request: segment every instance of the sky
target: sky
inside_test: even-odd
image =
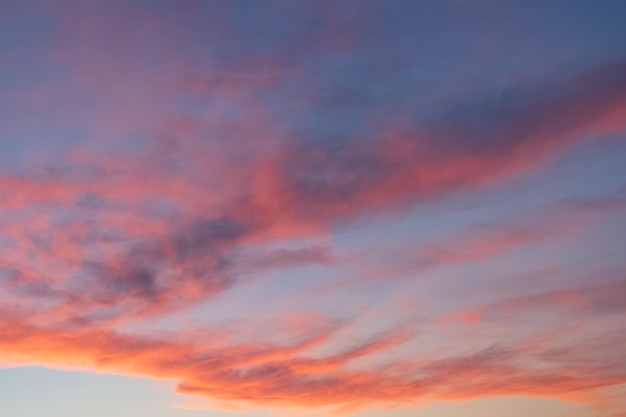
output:
[[[40,0],[0,0],[0,415],[26,417],[252,417],[321,416],[388,417],[626,417],[626,124],[626,3],[621,0]]]

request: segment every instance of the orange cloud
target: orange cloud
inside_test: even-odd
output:
[[[215,350],[211,346],[156,337],[134,336],[103,330],[46,328],[3,316],[0,328],[4,337],[0,341],[0,351],[7,360],[24,363],[44,363],[54,366],[67,366],[178,380],[177,390],[182,393],[206,395],[218,400],[262,406],[351,406],[361,403],[386,405],[409,403],[419,398],[464,399],[503,395],[534,395],[560,398],[583,397],[592,390],[626,382],[626,372],[621,367],[608,369],[605,363],[576,362],[576,356],[584,351],[572,346],[570,352],[563,351],[561,357],[538,368],[527,365],[538,358],[548,358],[549,348],[529,357],[518,348],[504,349],[495,347],[455,356],[411,358],[384,367],[348,369],[347,364],[356,358],[370,355],[407,340],[404,336],[390,334],[325,359],[306,359],[305,352],[320,341],[316,335],[307,341],[284,347],[267,345],[239,344]]]

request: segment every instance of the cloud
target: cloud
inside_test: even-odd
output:
[[[408,243],[389,245],[379,243],[365,249],[351,257],[359,266],[355,272],[344,278],[320,285],[315,289],[322,294],[332,293],[342,289],[369,283],[384,282],[388,283],[419,279],[422,274],[446,267],[486,262],[496,259],[505,254],[540,245],[546,245],[566,239],[575,234],[591,227],[594,223],[608,215],[621,213],[626,206],[626,201],[621,190],[614,194],[592,198],[568,198],[523,211],[516,211],[501,217],[474,224],[458,232],[448,232],[443,235],[428,239],[420,243]],[[478,320],[476,314],[472,312],[460,316],[463,320],[472,321]]]
[[[303,320],[299,308],[312,300],[324,303],[329,293],[349,303],[352,291],[368,280],[394,279],[447,266],[483,262],[531,245],[552,243],[580,227],[578,215],[623,209],[623,198],[568,200],[522,220],[501,219],[418,245],[391,248],[393,262],[384,261],[385,249],[380,241],[361,257],[349,257],[363,271],[349,288],[333,278],[347,258],[334,247],[336,235],[378,216],[395,221],[397,213],[443,197],[497,184],[546,168],[550,160],[588,139],[626,129],[626,62],[605,59],[518,81],[508,79],[477,92],[454,83],[440,95],[433,94],[455,75],[445,68],[469,56],[438,59],[433,68],[425,51],[448,45],[446,38],[415,37],[414,22],[403,15],[418,16],[425,27],[435,27],[429,16],[441,14],[450,19],[449,7],[429,7],[420,15],[410,3],[368,2],[362,7],[313,2],[272,2],[251,9],[232,2],[156,5],[156,10],[130,5],[69,4],[49,8],[50,40],[45,42],[45,60],[27,68],[55,68],[17,83],[28,87],[10,94],[17,105],[8,124],[21,126],[35,144],[63,142],[60,150],[0,171],[0,355],[15,362],[77,367],[176,380],[178,392],[255,406],[330,406],[345,410],[373,405],[409,405],[420,399],[459,399],[498,395],[584,396],[596,389],[626,382],[626,373],[615,354],[625,342],[602,332],[594,345],[592,329],[578,329],[581,344],[554,340],[532,350],[527,344],[537,336],[499,342],[484,327],[492,321],[517,329],[518,320],[583,317],[608,326],[623,311],[624,285],[619,281],[526,294],[464,310],[446,306],[450,314],[425,325],[434,333],[397,325],[398,313],[366,323],[368,336],[345,343],[335,337],[349,322],[330,313]],[[164,321],[207,309],[263,274],[288,271],[290,282],[299,284],[298,267],[313,266],[330,282],[326,294],[304,288],[283,315],[287,330],[266,325],[264,308],[234,302],[246,330],[235,335],[216,327],[190,336],[185,328],[167,334],[149,330]],[[461,323],[486,334],[480,345],[428,351],[429,342],[456,344],[460,339],[445,339],[443,329]],[[421,343],[425,337],[424,351],[409,348]],[[350,317],[357,321],[362,311],[351,311]]]
[[[277,249],[264,254],[257,255],[251,259],[242,262],[254,271],[266,269],[287,269],[295,266],[308,265],[331,265],[338,261],[337,257],[328,247],[316,246],[312,246],[299,249]]]
[[[327,265],[336,260],[331,252],[319,247],[253,253],[256,245],[319,236],[377,213],[385,213],[448,193],[493,183],[539,167],[551,156],[589,136],[619,125],[624,98],[622,63],[603,66],[565,82],[545,88],[546,94],[538,98],[532,92],[513,101],[491,104],[497,108],[473,116],[471,110],[462,112],[472,123],[468,123],[453,112],[434,125],[420,130],[408,130],[395,124],[359,141],[313,142],[283,135],[263,148],[249,147],[252,131],[245,127],[228,128],[224,145],[189,137],[153,141],[140,152],[102,154],[75,152],[44,173],[5,174],[0,178],[9,244],[3,263],[2,287],[7,301],[24,304],[44,327],[23,324],[14,344],[25,348],[41,338],[51,337],[59,346],[27,352],[25,360],[65,363],[72,362],[62,351],[74,343],[74,337],[92,337],[80,326],[93,325],[106,346],[75,345],[72,351],[85,367],[111,365],[111,369],[180,379],[179,391],[205,394],[232,401],[305,405],[345,404],[370,398],[375,402],[401,402],[434,392],[438,373],[425,379],[398,378],[381,371],[345,371],[350,360],[390,348],[395,344],[381,339],[318,361],[294,357],[238,369],[226,368],[206,376],[193,370],[188,352],[196,347],[121,337],[106,330],[116,325],[160,317],[201,304],[236,285],[241,270],[249,272],[311,264]],[[507,250],[548,239],[551,231],[500,224],[453,242],[437,242],[414,253],[416,268],[483,260]],[[614,384],[616,379],[602,376],[589,381],[551,374],[538,377],[525,368],[517,381],[493,386],[483,382],[485,393],[534,391],[543,379],[552,381],[554,393]],[[134,368],[117,359],[117,344],[134,347],[119,354],[133,361],[150,353],[153,346],[184,357],[174,372],[158,360]],[[571,293],[567,292],[512,301],[515,307],[559,300]],[[253,107],[251,117],[265,129],[256,136],[269,137],[276,125]],[[503,376],[488,367],[481,370],[498,382]],[[487,313],[481,310],[464,316],[476,322]],[[446,395],[463,397],[462,388],[447,388]],[[241,251],[253,252],[247,264],[237,257]],[[246,397],[226,387],[246,388]],[[67,326],[67,331],[50,329],[44,326]],[[607,292],[601,292],[598,299],[606,301]],[[595,111],[580,114],[589,105]],[[437,129],[449,121],[449,130]],[[588,308],[601,308],[594,300]]]
[[[398,125],[379,131],[378,135],[363,140],[297,141],[287,147],[269,169],[267,187],[282,210],[294,217],[309,218],[315,216],[326,221],[348,221],[353,217],[420,201],[451,191],[492,183],[542,166],[551,156],[591,136],[624,128],[623,117],[626,111],[626,81],[623,76],[626,64],[619,62],[600,66],[560,83],[536,86],[522,90],[514,96],[513,103],[500,99],[487,101],[487,109],[480,98],[469,101],[458,113],[446,114],[431,128],[413,129]]]
[[[384,367],[361,367],[349,369],[345,366],[352,360],[377,353],[411,339],[397,332],[383,334],[361,345],[322,359],[307,359],[303,354],[321,339],[313,334],[300,343],[288,346],[241,344],[213,350],[209,344],[170,340],[160,337],[135,336],[108,331],[84,329],[64,330],[45,328],[15,320],[8,321],[4,316],[1,325],[4,336],[0,348],[5,358],[22,362],[42,361],[51,365],[91,368],[128,374],[138,374],[178,380],[177,390],[182,393],[207,395],[214,399],[260,406],[353,406],[357,404],[395,404],[429,398],[456,400],[498,395],[532,395],[568,398],[583,395],[591,389],[606,387],[626,382],[626,371],[620,367],[608,367],[606,362],[619,356],[606,356],[607,360],[590,362],[581,361],[576,357],[590,353],[579,345],[571,345],[556,358],[549,353],[555,347],[545,346],[526,353],[521,346],[507,348],[494,346],[450,356],[443,353],[436,356],[413,357],[389,363]],[[618,351],[623,341],[617,345],[599,345],[605,353]],[[541,359],[544,365],[538,368],[532,364]]]
[[[614,282],[604,283],[578,288],[571,288],[545,293],[534,294],[512,298],[492,305],[483,307],[478,314],[482,316],[497,317],[525,312],[525,316],[538,312],[545,313],[550,310],[563,311],[584,315],[588,317],[600,314],[617,314],[623,312],[625,307],[621,301],[626,293],[626,281],[621,280]]]

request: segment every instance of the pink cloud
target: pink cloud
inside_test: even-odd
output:
[[[559,398],[584,397],[598,389],[626,383],[626,372],[614,357],[624,340],[604,336],[603,360],[590,361],[585,346],[567,349],[557,342],[530,353],[525,345],[435,353],[419,357],[393,356],[403,346],[419,339],[415,332],[393,327],[364,341],[345,345],[331,339],[341,324],[325,317],[303,320],[291,315],[285,343],[277,343],[272,328],[262,328],[258,317],[250,317],[246,327],[267,334],[257,340],[197,339],[184,334],[123,333],[124,326],[147,323],[207,302],[238,285],[243,275],[307,265],[332,265],[342,258],[324,245],[263,251],[293,239],[313,240],[376,214],[390,214],[448,194],[498,184],[545,167],[554,156],[594,136],[626,128],[626,88],[623,63],[603,65],[562,82],[548,83],[520,97],[493,120],[488,113],[468,122],[452,112],[417,129],[409,116],[384,117],[371,123],[372,131],[359,140],[314,141],[292,129],[289,120],[277,120],[259,92],[279,87],[286,72],[303,70],[288,59],[234,58],[227,70],[196,74],[171,43],[168,31],[157,18],[134,11],[123,18],[116,32],[105,26],[108,18],[80,10],[63,10],[68,36],[82,35],[54,54],[57,63],[72,69],[72,82],[81,92],[93,94],[96,104],[83,121],[93,128],[87,144],[46,165],[27,166],[21,171],[0,173],[0,210],[3,232],[0,284],[3,308],[0,312],[0,353],[9,360],[173,379],[180,393],[203,395],[228,402],[267,406],[356,407],[360,404],[392,406],[414,403],[418,399],[465,399],[499,395],[539,395]],[[400,266],[370,270],[348,283],[358,285],[368,280],[392,279],[426,269],[484,261],[513,250],[563,236],[580,225],[559,217],[577,202],[566,202],[546,220],[519,225],[500,223],[408,249]],[[511,316],[569,312],[601,317],[623,312],[624,285],[622,281],[512,298],[472,309],[450,312],[435,323],[444,327],[459,321],[478,329],[489,320],[509,322]],[[307,40],[312,45],[334,43],[338,57],[357,42],[339,19],[328,23],[332,33]],[[171,103],[188,96],[218,101],[214,115],[188,116]],[[160,71],[146,72],[137,54],[143,41],[140,35],[163,41],[163,47],[148,54]],[[28,108],[54,103],[54,91],[32,91],[22,97]],[[623,206],[623,199],[590,202],[586,211]],[[306,102],[298,109],[315,113],[315,99]],[[322,345],[332,352],[324,357],[311,352]],[[230,105],[237,108],[237,122],[228,121]],[[215,33],[228,37],[232,28],[220,26]],[[325,289],[335,293],[347,289],[335,283]],[[389,353],[385,367],[374,360]],[[482,103],[469,99],[469,108],[481,108]],[[140,135],[138,150],[128,140]],[[499,116],[512,122],[502,127]]]

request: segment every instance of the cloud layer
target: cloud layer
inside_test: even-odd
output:
[[[0,164],[0,357],[15,363],[84,368],[175,380],[178,393],[208,396],[219,406],[331,407],[341,412],[389,406],[414,406],[424,399],[452,400],[507,395],[531,395],[593,402],[602,390],[626,383],[626,370],[620,356],[626,342],[620,331],[626,294],[623,263],[610,258],[625,242],[618,236],[625,205],[619,170],[610,179],[572,175],[559,184],[556,172],[583,148],[598,161],[610,160],[606,148],[622,152],[626,115],[626,60],[614,51],[626,37],[610,6],[545,4],[516,7],[403,2],[261,2],[264,7],[237,2],[81,3],[67,1],[35,11],[32,5],[9,7],[0,22],[15,39],[0,55],[0,68],[8,99],[1,99],[3,156]],[[481,21],[484,10],[513,22],[506,28]],[[564,35],[540,19],[565,14]],[[561,51],[580,32],[594,34],[589,43]],[[594,12],[607,24],[585,27],[583,15]],[[536,265],[532,286],[513,279]],[[458,200],[473,201],[477,208],[455,209]],[[601,259],[578,268],[575,257]],[[538,27],[535,39],[520,28]],[[480,203],[486,195],[505,204]],[[476,289],[463,296],[469,280]]]

